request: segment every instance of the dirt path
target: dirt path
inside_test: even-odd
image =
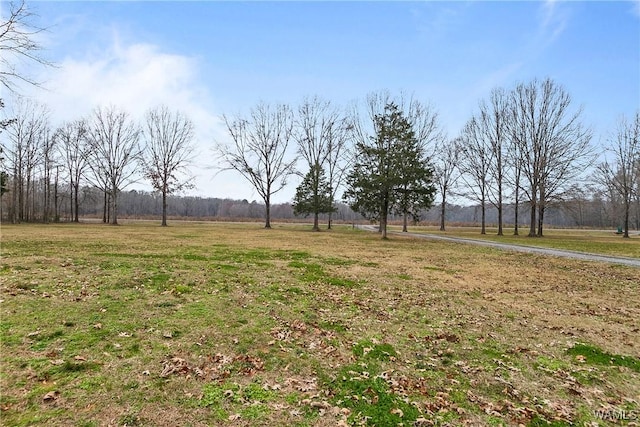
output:
[[[387,233],[397,235],[434,240],[440,240],[461,243],[492,247],[497,249],[539,254],[560,257],[589,261],[612,263],[625,265],[640,268],[640,259],[635,258],[623,257],[595,254],[566,250],[509,244],[480,240],[457,237],[444,236],[432,234],[412,233],[407,233],[390,231]],[[361,225],[358,228],[369,231],[377,231],[377,226]]]

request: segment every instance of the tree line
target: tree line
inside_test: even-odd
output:
[[[426,216],[438,196],[440,227],[444,231],[450,200],[467,200],[480,207],[481,232],[486,234],[487,210],[496,211],[498,234],[503,234],[505,223],[512,224],[517,235],[521,224],[529,225],[528,236],[544,236],[545,217],[554,206],[572,204],[581,216],[587,212],[583,207],[598,200],[605,200],[609,217],[620,224],[625,238],[640,213],[640,111],[630,118],[621,117],[616,129],[606,138],[608,145],[604,153],[592,144],[593,132],[582,120],[582,112],[562,85],[548,78],[517,83],[511,88],[495,87],[454,137],[447,136],[436,108],[409,95],[377,91],[345,108],[317,96],[305,98],[298,106],[261,102],[244,114],[222,116],[228,139],[212,142],[219,171],[234,170],[250,183],[262,200],[265,228],[271,228],[271,197],[285,188],[293,175],[302,178],[291,205],[296,216],[313,216],[313,230],[319,230],[319,220],[324,214],[329,229],[340,201],[365,218],[378,222],[384,238],[389,216],[401,216],[404,232],[408,223]],[[117,225],[121,193],[135,182],[146,180],[160,197],[161,225],[167,225],[168,197],[194,187],[190,170],[193,166],[195,125],[185,114],[162,105],[148,111],[139,123],[124,109],[113,106],[98,106],[84,117],[64,123],[52,124],[47,106],[18,96],[14,80],[38,83],[16,71],[10,58],[21,56],[46,65],[33,38],[41,30],[28,24],[32,15],[23,2],[10,7],[8,20],[0,25],[0,49],[13,55],[3,55],[0,82],[16,98],[9,112],[0,99],[1,121],[0,217],[11,222],[60,220],[59,202],[67,196],[71,220],[79,222],[83,189],[92,188],[101,194],[102,220]],[[523,220],[519,208],[527,205],[527,218]],[[512,218],[504,218],[510,205]]]
[[[591,144],[592,132],[580,121],[581,109],[570,110],[571,98],[560,85],[549,79],[520,83],[510,90],[495,88],[454,138],[445,137],[436,109],[406,95],[393,96],[385,91],[373,93],[347,111],[320,97],[305,98],[295,110],[291,106],[259,103],[245,116],[223,117],[229,138],[212,146],[218,156],[218,169],[236,171],[251,183],[262,200],[261,209],[267,228],[271,223],[271,197],[283,189],[294,174],[301,178],[291,205],[295,216],[313,215],[313,229],[319,229],[319,218],[324,215],[330,229],[333,212],[340,201],[365,218],[379,223],[384,237],[388,215],[402,218],[403,228],[427,215],[439,194],[440,223],[443,230],[451,198],[468,200],[480,209],[481,232],[485,234],[488,208],[498,215],[491,221],[503,235],[505,222],[512,224],[517,235],[521,223],[528,224],[530,236],[543,236],[545,214],[551,206],[562,206],[579,224],[596,223],[593,215],[605,215],[609,223],[619,223],[625,237],[632,226],[637,228],[640,204],[640,115],[621,120],[609,139],[604,161],[596,162],[599,154]],[[82,203],[96,203],[96,193],[101,193],[102,221],[117,224],[120,194],[133,183],[145,178],[158,195],[158,213],[166,226],[168,197],[193,186],[190,171],[194,150],[194,123],[182,113],[163,106],[148,111],[140,125],[126,111],[113,107],[96,107],[88,116],[52,127],[47,107],[23,98],[2,122],[2,219],[13,222],[60,221],[60,203],[64,199],[70,221],[79,221]],[[505,219],[505,206],[528,206],[528,217],[523,221],[521,209],[509,209],[510,217]],[[587,208],[599,203],[601,213]]]

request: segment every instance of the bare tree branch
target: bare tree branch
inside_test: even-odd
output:
[[[79,222],[79,193],[81,185],[81,181],[88,166],[89,145],[87,140],[88,136],[88,127],[85,120],[82,119],[71,122],[63,123],[57,130],[53,137],[57,140],[57,148],[62,160],[69,182],[71,210],[72,221]]]
[[[91,150],[88,162],[93,173],[96,184],[100,187],[104,187],[105,192],[109,192],[113,215],[111,219],[112,224],[117,225],[118,193],[128,185],[134,182],[137,173],[135,165],[139,158],[140,152],[139,144],[140,131],[135,123],[131,120],[126,112],[120,111],[113,106],[106,108],[98,107],[93,112],[89,126],[88,137]]]
[[[10,91],[15,92],[18,83],[22,82],[30,85],[39,86],[39,82],[18,68],[17,64],[21,62],[36,63],[45,66],[50,66],[54,64],[41,55],[43,48],[36,40],[38,35],[46,30],[34,24],[33,20],[37,15],[31,11],[24,0],[17,2],[9,2],[8,16],[0,18],[0,84]]]
[[[598,177],[600,182],[622,198],[623,207],[624,237],[629,239],[629,215],[633,198],[638,196],[640,181],[640,110],[630,123],[624,116],[619,121],[616,134],[611,140],[611,145],[607,152],[613,155],[612,163],[606,161],[598,165]]]
[[[223,165],[223,170],[235,170],[251,183],[265,203],[265,228],[271,228],[270,219],[271,196],[283,189],[286,185],[288,177],[294,173],[296,157],[289,158],[288,148],[293,136],[293,115],[291,109],[286,105],[270,106],[264,103],[260,103],[250,111],[248,119],[240,116],[235,118],[223,117],[228,132],[234,145],[218,144],[215,148]]]
[[[162,106],[148,112],[146,116],[146,128],[144,134],[146,146],[142,152],[141,161],[145,177],[150,181],[154,189],[162,194],[162,226],[167,226],[167,195],[193,187],[192,178],[188,176],[188,167],[193,160],[194,150],[192,143],[194,136],[194,125],[186,116],[179,112],[172,113],[166,106]]]

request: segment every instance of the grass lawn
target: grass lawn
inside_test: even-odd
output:
[[[167,229],[150,222],[134,222],[115,227],[98,224],[30,225],[2,225],[0,276],[0,425],[149,426],[288,426],[574,425],[624,424],[640,415],[640,269],[495,250],[490,248],[398,237],[382,242],[376,234],[343,228],[313,234],[307,226],[287,225],[264,231],[259,224],[173,223]]]
[[[608,255],[640,258],[640,232],[630,231],[630,238],[624,239],[613,230],[585,230],[551,229],[544,230],[544,238],[527,238],[528,228],[521,228],[518,236],[513,236],[513,229],[504,227],[503,236],[497,236],[497,228],[487,227],[485,236],[480,234],[480,227],[448,227],[445,232],[439,231],[439,227],[431,226],[427,227],[422,226],[418,227],[409,227],[409,232],[434,234],[446,236],[486,240],[502,243],[542,247]],[[393,226],[392,231],[401,231],[401,227]]]

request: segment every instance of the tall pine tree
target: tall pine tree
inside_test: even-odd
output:
[[[417,214],[418,210],[428,208],[432,203],[435,190],[432,183],[432,170],[420,145],[410,122],[395,103],[390,103],[385,106],[383,114],[379,114],[374,117],[374,127],[376,134],[365,140],[356,143],[356,156],[353,168],[347,178],[348,187],[344,197],[353,209],[368,219],[379,221],[382,238],[387,238],[387,222],[390,212],[400,212],[404,214]]]
[[[294,214],[307,216],[313,214],[314,218],[313,231],[319,231],[319,214],[334,212],[335,210],[332,201],[330,186],[323,169],[320,165],[316,164],[310,169],[297,189],[293,202]]]

